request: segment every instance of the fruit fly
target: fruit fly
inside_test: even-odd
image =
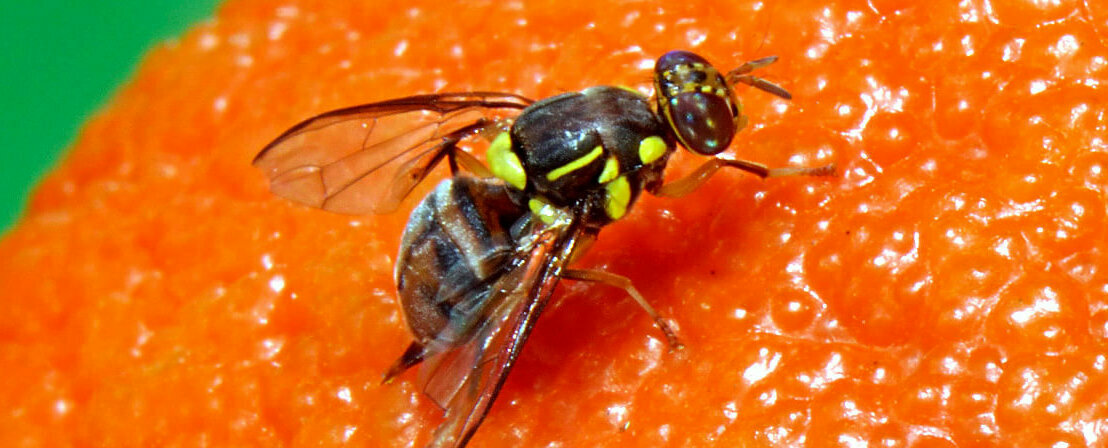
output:
[[[536,101],[515,94],[492,92],[445,93],[413,96],[330,111],[295,125],[264,148],[252,162],[268,176],[272,192],[290,200],[329,211],[352,214],[389,213],[444,159],[452,173],[414,208],[404,232],[395,269],[398,297],[414,340],[385,374],[385,382],[421,362],[419,383],[424,393],[445,410],[445,421],[436,429],[429,447],[462,447],[468,442],[488,412],[559,279],[590,281],[621,288],[651,316],[672,349],[681,346],[674,332],[625,277],[599,270],[570,269],[568,265],[586,251],[603,227],[625,216],[643,190],[658,196],[681,197],[695,190],[721,168],[736,168],[764,178],[786,175],[829,175],[834,166],[771,169],[757,163],[712,156],[689,176],[665,184],[662,171],[678,145],[700,155],[713,156],[725,150],[748,121],[731,89],[740,82],[789,100],[788,91],[750,73],[777,60],[773,57],[752,61],[724,74],[693,52],[671,51],[655,61],[653,99],[629,88],[600,86]],[[465,140],[490,138],[485,164],[458,145]]]

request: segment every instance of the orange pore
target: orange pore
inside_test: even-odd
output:
[[[743,86],[738,91],[752,122],[736,139],[731,154],[773,166],[838,164],[837,177],[758,180],[738,172],[722,172],[686,199],[643,198],[626,218],[606,229],[581,265],[626,275],[674,325],[687,348],[670,354],[650,320],[624,293],[605,286],[563,282],[473,444],[480,446],[886,446],[1103,446],[1108,435],[1106,352],[1108,285],[1106,104],[1108,13],[1090,1],[966,0],[920,4],[899,0],[764,2],[490,2],[475,6],[437,2],[333,2],[240,0],[223,5],[216,18],[155,50],[114,100],[88,124],[65,160],[39,187],[22,222],[1,241],[0,384],[0,446],[146,446],[421,445],[441,419],[439,410],[418,392],[413,373],[379,386],[381,374],[409,342],[393,289],[392,264],[406,213],[351,218],[305,208],[272,196],[249,160],[263,145],[291,124],[321,111],[400,96],[441,91],[502,90],[538,98],[602,83],[649,90],[652,60],[670,48],[695,50],[725,70],[753,58],[778,54],[780,62],[759,72],[794,93],[791,103]],[[690,172],[702,159],[682,154],[671,164],[671,178]],[[418,190],[410,206],[445,173]]]

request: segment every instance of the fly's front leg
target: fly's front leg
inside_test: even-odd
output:
[[[628,278],[607,272],[596,270],[583,270],[567,269],[558,276],[564,279],[586,281],[600,283],[622,289],[636,301],[650,316],[654,321],[656,325],[664,334],[672,351],[683,347],[670,326],[636,289]]]
[[[729,85],[733,86],[738,83],[747,84],[782,98],[787,99],[792,99],[791,94],[783,88],[767,80],[750,74],[753,71],[771,64],[777,61],[777,56],[772,56],[748,62],[733,70],[727,74],[726,79]]]
[[[697,189],[719,170],[726,167],[739,169],[763,178],[790,176],[826,176],[834,174],[836,165],[830,164],[818,167],[798,167],[770,168],[758,163],[742,160],[731,160],[719,158],[713,158],[703,164],[692,173],[682,178],[649,190],[654,196],[677,198],[682,197]]]

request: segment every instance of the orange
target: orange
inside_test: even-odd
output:
[[[896,0],[819,2],[496,2],[467,6],[430,2],[240,1],[227,3],[216,18],[153,52],[119,96],[88,124],[65,160],[37,189],[26,217],[0,244],[0,284],[5,288],[1,317],[0,446],[273,446],[300,445],[421,446],[442,417],[416,389],[411,373],[384,387],[380,376],[409,341],[391,285],[392,264],[406,213],[352,218],[309,209],[273,197],[249,160],[265,143],[301,118],[342,106],[435,91],[502,90],[539,98],[598,84],[618,84],[647,89],[652,60],[671,48],[693,49],[723,68],[772,54],[782,61],[760,73],[793,91],[791,103],[745,87],[738,91],[753,121],[731,146],[733,155],[777,166],[838,163],[838,177],[757,180],[741,173],[722,173],[684,200],[644,198],[626,218],[608,228],[581,265],[627,275],[674,324],[688,349],[669,354],[649,318],[619,291],[597,285],[563,282],[473,444],[479,446],[1104,446],[1108,312],[1106,95],[1108,14],[1094,2],[948,1],[925,5]],[[671,165],[673,178],[692,169],[700,159],[684,154]]]

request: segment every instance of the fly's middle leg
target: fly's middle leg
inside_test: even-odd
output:
[[[676,350],[682,348],[683,346],[670,326],[661,316],[645,299],[634,286],[629,278],[599,270],[585,270],[567,269],[558,276],[565,279],[594,282],[604,284],[622,289],[634,299],[637,304],[647,312],[664,335],[671,349]]]

